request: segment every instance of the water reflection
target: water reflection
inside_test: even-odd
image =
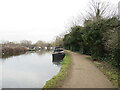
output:
[[[36,51],[36,52],[38,55],[42,55],[46,53],[47,52],[53,52],[50,50],[39,50],[41,51]]]
[[[57,65],[61,65],[61,62],[64,60],[53,60],[55,59],[52,60],[53,64]]]
[[[65,54],[52,54],[52,59],[53,63],[57,65],[61,65],[61,63],[63,60],[65,56]]]
[[[8,57],[18,56],[26,53],[27,52],[23,52],[21,53],[17,53],[13,55],[14,54],[8,55],[2,55],[0,58],[5,59],[10,58]]]
[[[57,65],[61,65],[61,61],[62,62],[64,57],[62,56],[57,55],[59,56],[53,56],[52,54],[52,60],[53,64]]]
[[[42,88],[46,82],[48,80],[58,73],[60,69],[61,65],[60,66],[60,61],[53,61],[52,58],[52,52],[50,51],[38,51],[36,52],[27,52],[24,54],[18,56],[14,56],[7,58],[1,59],[0,61],[4,61],[2,71],[3,71],[2,74],[3,76],[2,79],[3,77],[2,84],[3,82],[2,87],[5,88]]]
[[[1,55],[0,53],[0,58],[5,59],[12,57],[17,56],[24,54],[37,53],[39,55],[45,54],[47,52],[51,52],[51,50],[41,50],[37,51],[28,51],[20,53],[17,53],[13,55],[14,54],[8,55]]]

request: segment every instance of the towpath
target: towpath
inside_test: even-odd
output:
[[[70,75],[68,76],[63,84],[62,88],[115,88],[112,84],[102,72],[94,65],[92,61],[87,58],[88,57],[90,56],[80,54],[78,53],[73,52],[69,51],[68,51],[71,55],[72,61],[72,65],[70,73]]]

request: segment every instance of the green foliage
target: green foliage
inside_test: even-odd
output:
[[[113,65],[118,67],[118,58],[119,60],[118,53],[119,51],[117,47],[118,44],[117,39],[118,41],[118,37],[115,33],[111,33],[111,31],[114,32],[116,32],[118,29],[119,31],[118,26],[120,26],[120,23],[117,23],[120,21],[115,17],[111,17],[113,18],[103,19],[99,19],[94,21],[90,20],[85,20],[84,25],[83,27],[79,26],[77,26],[71,27],[71,32],[68,34],[66,34],[63,40],[64,44],[64,47],[67,49],[69,49],[73,51],[78,51],[82,53],[91,55],[93,59],[102,60],[106,60],[103,58],[110,57],[110,61]],[[107,43],[110,41],[110,39],[113,45]],[[116,38],[116,40],[112,39],[110,38]],[[110,33],[110,35],[106,35],[109,33]]]
[[[82,27],[80,26],[76,26],[71,28],[71,32],[70,33],[65,35],[64,40],[63,38],[65,48],[68,49],[75,51],[79,51],[79,48],[81,47],[79,47],[82,43],[82,35],[81,37],[82,33]]]
[[[118,79],[120,76],[117,68],[112,67],[111,65],[103,61],[101,62],[94,62],[97,67],[104,73],[104,75],[108,76],[107,77],[112,83],[115,87],[118,87],[119,80]]]

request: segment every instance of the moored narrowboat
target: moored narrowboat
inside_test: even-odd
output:
[[[55,49],[52,55],[53,56],[53,60],[61,60],[65,57],[65,53],[63,49],[59,47],[55,48]]]

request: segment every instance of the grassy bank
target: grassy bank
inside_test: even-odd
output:
[[[70,65],[71,67],[71,60],[70,56],[66,51],[66,55],[62,63],[62,66],[59,73],[53,77],[53,78],[46,82],[46,83],[43,88],[56,88],[61,86],[63,82],[63,80],[68,76]]]
[[[114,85],[112,86],[118,87],[119,86],[118,83],[119,85],[119,80],[120,76],[118,70],[119,69],[115,67],[108,62],[107,61],[97,60],[94,61],[92,58],[93,57],[88,57],[90,58],[86,58],[92,60],[96,67],[110,80],[108,81],[112,81],[110,82]],[[109,60],[108,59],[108,61],[109,61]]]
[[[118,79],[120,78],[119,74],[118,69],[108,63],[104,61],[94,61],[94,64],[98,67],[96,68],[100,68],[98,69],[103,72],[104,75],[107,76],[107,77],[115,87],[118,87],[118,82],[119,84]]]

